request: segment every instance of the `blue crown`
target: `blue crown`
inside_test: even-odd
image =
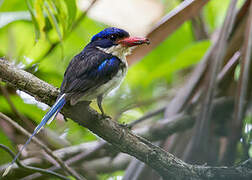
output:
[[[124,30],[118,28],[112,27],[108,27],[110,28],[107,28],[103,30],[97,34],[92,37],[91,42],[92,42],[100,38],[102,39],[107,38],[112,35],[113,35],[120,38],[127,37],[129,37],[129,33]]]

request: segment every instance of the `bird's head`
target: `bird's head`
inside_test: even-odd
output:
[[[100,32],[92,37],[91,42],[95,47],[107,53],[109,53],[119,57],[125,56],[129,54],[131,50],[132,49],[137,46],[144,44],[148,44],[150,43],[148,39],[144,38],[136,37],[130,37],[129,33],[124,30],[117,28],[113,27],[109,27]]]

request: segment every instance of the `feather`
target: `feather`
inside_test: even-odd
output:
[[[65,99],[66,94],[62,94],[55,103],[46,114],[42,119],[42,120],[38,126],[37,126],[32,134],[26,142],[18,153],[14,158],[10,165],[8,166],[3,174],[3,176],[6,176],[11,169],[11,168],[17,159],[20,155],[23,150],[25,149],[32,139],[46,124],[46,123],[50,123],[56,116],[59,111],[61,110],[64,105],[66,101],[66,97]]]
[[[115,76],[116,76],[120,69],[125,69],[126,65],[118,58],[112,54],[108,54],[96,48],[92,45],[87,45],[84,50],[73,58],[68,67],[64,75],[64,78],[60,90],[63,93],[67,93],[72,106],[73,105],[76,104],[82,96],[91,97],[84,100],[88,101],[94,99],[96,94],[92,93],[97,89],[107,83]]]

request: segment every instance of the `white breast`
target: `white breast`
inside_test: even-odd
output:
[[[106,83],[102,85],[96,89],[92,91],[86,93],[80,100],[81,101],[90,101],[94,99],[98,96],[102,94],[103,96],[107,95],[110,91],[117,87],[121,84],[123,80],[126,75],[127,71],[127,66],[126,64],[125,68],[119,70],[115,76],[113,76],[111,80],[110,80]]]
[[[98,96],[102,94],[104,95],[108,94],[111,90],[119,86],[122,82],[127,72],[128,66],[126,59],[126,55],[130,54],[132,48],[129,48],[119,45],[108,48],[102,48],[98,47],[96,48],[106,53],[112,54],[113,55],[119,58],[125,65],[125,67],[124,68],[119,70],[115,76],[109,81],[91,92],[87,92],[81,99],[82,100],[89,101],[94,99]]]
[[[98,94],[102,94],[106,95],[113,89],[119,86],[120,86],[120,85],[122,82],[126,74],[126,70],[127,72],[126,67],[124,70],[120,69],[116,75],[109,81],[97,89],[98,93]]]
[[[118,57],[121,61],[122,59],[123,64],[124,62],[127,68],[128,66],[126,59],[126,56],[132,53],[130,52],[136,47],[127,47],[120,45],[116,45],[118,46],[113,46],[109,48],[104,48],[98,47],[96,48],[106,53],[111,54],[114,56]]]
[[[100,94],[106,95],[113,89],[119,86],[122,82],[126,74],[126,67],[124,70],[120,69],[116,75],[109,81],[106,83],[102,85],[96,89],[90,92],[86,92],[86,94],[79,100],[82,101],[90,101],[96,98],[98,97],[96,96],[102,95]]]

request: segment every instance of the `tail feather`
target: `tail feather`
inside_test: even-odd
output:
[[[66,101],[65,96],[65,94],[63,94],[55,103],[45,115],[42,119],[40,124],[37,126],[32,134],[26,142],[18,153],[14,158],[10,165],[8,167],[5,171],[3,175],[3,176],[7,175],[13,165],[17,159],[20,155],[21,153],[26,147],[29,144],[33,137],[34,136],[46,125],[46,123],[50,124],[52,121],[63,107]]]
[[[47,123],[48,126],[51,122],[52,122],[63,107],[64,106],[66,101],[65,100],[65,94],[64,94],[56,101],[59,103],[55,103],[53,106],[55,105],[55,111],[52,111],[54,112],[49,115],[52,116],[48,119],[46,123]]]

